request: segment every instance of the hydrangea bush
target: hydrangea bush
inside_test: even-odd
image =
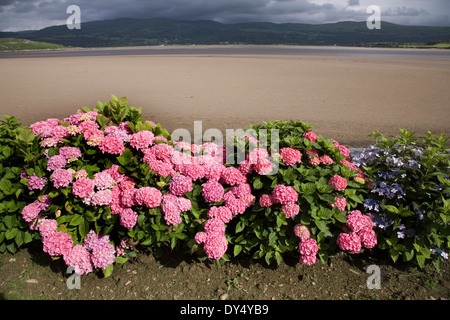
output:
[[[62,259],[80,275],[101,270],[106,276],[112,272],[114,264],[122,264],[142,251],[151,250],[158,255],[174,248],[186,250],[202,259],[225,260],[243,253],[252,258],[279,263],[289,254],[298,258],[301,263],[312,265],[318,258],[323,262],[338,252],[343,251],[354,254],[379,245],[385,249],[387,241],[379,231],[377,206],[369,207],[370,197],[374,171],[360,162],[353,163],[348,149],[334,140],[327,139],[312,132],[312,126],[296,121],[278,121],[252,126],[241,136],[236,137],[223,146],[208,141],[199,145],[184,141],[172,141],[169,133],[158,124],[142,119],[140,109],[128,106],[126,98],[117,99],[114,95],[111,101],[97,104],[94,110],[84,107],[64,119],[51,118],[23,128],[10,116],[3,125],[1,135],[0,197],[2,212],[0,219],[0,250],[14,252],[23,244],[40,238],[44,251],[55,259]],[[382,210],[395,210],[381,203]],[[436,240],[437,248],[445,248]]]
[[[414,132],[402,129],[396,137],[388,138],[377,132],[372,133],[373,137],[377,138],[377,142],[364,150],[362,154],[353,161],[358,167],[363,169],[366,175],[370,179],[369,190],[364,201],[364,209],[373,212],[372,216],[379,241],[378,248],[387,250],[393,261],[401,260],[406,261],[416,260],[419,265],[423,266],[427,260],[432,261],[437,266],[440,261],[447,259],[450,246],[450,182],[449,178],[450,158],[449,151],[446,146],[448,140],[443,133],[438,136],[434,133],[428,132],[421,138],[416,137]]]
[[[338,251],[346,249],[338,247],[336,241],[338,236],[345,228],[346,216],[363,202],[366,182],[363,172],[351,163],[349,149],[334,140],[327,139],[310,131],[312,126],[296,121],[276,121],[250,127],[246,140],[236,139],[236,149],[246,150],[247,158],[239,164],[239,170],[247,176],[253,204],[247,211],[232,222],[234,233],[229,242],[234,245],[233,251],[235,256],[242,251],[256,259],[263,258],[269,263],[274,260],[280,263],[285,253],[299,253],[301,263],[314,264],[317,257],[324,262]],[[300,234],[295,230],[303,230]],[[272,132],[277,134],[274,139]],[[254,133],[260,133],[257,138]]]

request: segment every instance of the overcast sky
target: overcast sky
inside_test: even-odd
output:
[[[163,17],[184,20],[212,20],[224,23],[229,23],[255,21],[265,21],[278,23],[291,22],[319,24],[341,21],[366,21],[370,15],[366,11],[368,6],[377,5],[381,8],[381,20],[394,23],[408,25],[437,26],[450,26],[450,0],[276,0],[133,0],[129,1],[125,0],[0,0],[0,31],[38,30],[48,26],[65,24],[67,19],[71,15],[66,12],[69,5],[79,5],[81,12],[81,28],[83,22],[121,18],[146,18]]]

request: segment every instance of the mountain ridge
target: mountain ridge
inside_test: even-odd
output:
[[[423,43],[433,41],[450,41],[450,27],[412,26],[399,25],[387,22],[381,22],[381,29],[368,30],[366,22],[346,21],[318,24],[257,22],[249,22],[226,24],[208,20],[199,20],[193,21],[162,18],[137,19],[129,18],[119,18],[112,20],[93,21],[81,23],[81,29],[75,29],[69,30],[66,25],[52,26],[33,31],[5,32],[0,32],[0,38],[15,38],[54,43],[74,47],[102,47],[125,46],[160,45],[173,44],[177,45],[194,44],[253,44],[318,45],[345,45],[355,46],[380,43]]]

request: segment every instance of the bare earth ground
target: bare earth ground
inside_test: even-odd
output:
[[[366,147],[371,141],[366,135],[375,130],[394,135],[400,127],[421,132],[428,130],[449,134],[450,60],[411,60],[323,56],[197,55],[177,56],[136,56],[0,59],[0,92],[0,113],[16,116],[25,124],[52,117],[62,118],[75,112],[82,105],[93,107],[97,100],[108,101],[111,94],[128,97],[130,105],[143,108],[144,119],[159,122],[171,132],[177,128],[193,129],[193,121],[203,120],[203,131],[209,128],[228,129],[247,128],[250,124],[280,119],[293,119],[316,125],[315,132],[351,147]],[[220,265],[210,262],[201,262],[178,253],[170,253],[158,259],[151,254],[142,254],[123,268],[115,268],[112,276],[103,278],[93,274],[80,277],[81,289],[69,289],[67,285],[71,278],[61,260],[52,261],[37,244],[14,255],[0,254],[0,299],[97,299],[216,300],[384,299],[393,300],[450,299],[450,266],[448,260],[438,273],[432,266],[424,270],[392,264],[379,252],[332,258],[326,266],[319,262],[311,267],[299,264],[293,257],[277,267],[242,257]],[[366,268],[374,263],[381,270],[380,289],[368,289]]]

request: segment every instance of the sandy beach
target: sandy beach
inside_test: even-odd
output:
[[[250,124],[265,121],[288,119],[299,120],[315,125],[314,132],[336,140],[350,147],[364,147],[373,140],[366,135],[375,130],[388,134],[395,134],[399,128],[406,128],[420,133],[429,130],[450,135],[450,59],[416,59],[384,58],[335,55],[331,50],[329,55],[225,54],[209,54],[200,52],[176,55],[157,54],[151,55],[130,55],[21,58],[0,58],[0,113],[18,117],[24,125],[51,117],[64,117],[76,112],[80,106],[94,107],[97,101],[108,101],[112,93],[119,97],[126,96],[131,106],[142,107],[144,119],[159,122],[171,132],[178,128],[185,128],[192,131],[194,121],[203,121],[203,131],[214,127],[225,133],[225,129],[247,128]]]

